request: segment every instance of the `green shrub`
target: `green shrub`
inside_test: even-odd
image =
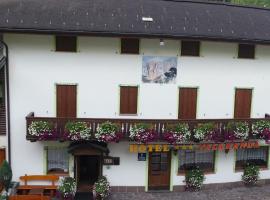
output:
[[[194,169],[193,169],[186,171],[185,177],[186,189],[186,190],[191,191],[196,191],[200,190],[202,186],[205,179],[205,177],[203,171],[198,168]]]
[[[259,167],[255,165],[251,164],[247,164],[245,168],[244,167],[244,172],[242,176],[242,180],[245,184],[250,186],[254,185],[258,182],[259,176]]]
[[[4,160],[0,168],[0,181],[4,186],[5,190],[8,191],[12,178],[12,172],[11,168],[9,164],[6,160]]]

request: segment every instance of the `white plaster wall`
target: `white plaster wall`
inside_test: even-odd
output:
[[[56,111],[55,98],[55,83],[78,83],[78,117],[111,117],[158,118],[173,119],[177,118],[178,106],[178,87],[199,86],[197,118],[233,118],[234,96],[234,87],[245,87],[254,88],[254,93],[252,105],[252,117],[263,117],[265,113],[270,113],[270,86],[269,82],[270,76],[270,47],[258,45],[256,49],[256,59],[236,59],[237,44],[231,43],[202,42],[201,57],[178,57],[178,70],[177,83],[168,85],[152,84],[142,84],[141,77],[142,55],[176,56],[180,54],[180,42],[176,40],[165,40],[165,46],[159,46],[159,40],[149,39],[141,39],[141,55],[119,55],[120,42],[119,38],[78,37],[78,53],[72,53],[54,52],[54,36],[36,35],[27,35],[5,34],[4,39],[10,47],[10,81],[12,152],[12,162],[15,181],[21,175],[26,173],[33,174],[43,174],[43,142],[32,143],[25,140],[25,117],[29,112],[34,111],[36,116],[55,116]],[[112,155],[121,156],[121,166],[113,166],[109,169],[104,168],[104,173],[108,175],[113,185],[145,185],[145,163],[136,161],[136,155],[129,154],[126,145],[118,144],[110,144]],[[139,100],[139,109],[138,116],[119,116],[119,84],[140,85]],[[207,176],[207,183],[235,181],[240,180],[240,174],[234,174],[232,170],[233,164],[233,153],[219,155],[217,163],[218,168],[216,174]],[[127,168],[131,168],[129,176],[133,176],[134,180],[126,176],[119,176],[119,172],[127,172]],[[174,184],[180,184],[182,177],[176,176],[172,179]],[[270,171],[263,171],[261,177],[270,178]]]

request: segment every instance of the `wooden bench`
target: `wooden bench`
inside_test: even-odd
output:
[[[9,199],[10,200],[50,200],[50,197],[48,196],[32,195],[12,195],[14,196],[10,196]]]
[[[21,176],[20,179],[24,184],[25,185],[20,185],[17,189],[18,192],[23,194],[24,195],[28,194],[30,190],[37,189],[41,189],[45,191],[49,191],[49,193],[51,197],[55,194],[57,187],[56,183],[59,179],[59,176],[53,175],[24,175],[26,176]],[[44,185],[37,185],[29,184],[29,182],[33,182],[36,181],[45,181],[50,183],[52,184]]]

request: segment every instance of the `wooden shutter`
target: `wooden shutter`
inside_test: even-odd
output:
[[[124,54],[139,54],[139,39],[135,38],[122,38],[121,41],[121,53]]]
[[[239,44],[238,49],[238,58],[247,58],[254,59],[255,57],[255,45],[251,44]]]
[[[0,100],[0,135],[5,135],[6,133],[6,110],[5,93],[5,79],[4,66],[0,71],[0,88],[2,95],[1,93],[2,98]]]
[[[181,55],[184,56],[199,56],[200,54],[200,42],[198,41],[182,41],[181,44]]]
[[[197,103],[197,88],[180,88],[179,93],[179,107],[178,118],[181,119],[196,119]]]
[[[76,85],[57,85],[57,117],[76,117],[77,108],[77,101],[76,94],[77,89]]]
[[[56,51],[67,52],[76,52],[77,50],[77,38],[74,36],[56,36]]]
[[[137,114],[137,107],[138,91],[138,87],[136,86],[121,86],[120,89],[120,114]]]
[[[236,89],[235,94],[235,99],[234,114],[234,118],[250,118],[251,109],[252,95],[252,90],[250,89]]]
[[[0,166],[1,166],[3,162],[6,158],[6,153],[5,149],[0,149]]]

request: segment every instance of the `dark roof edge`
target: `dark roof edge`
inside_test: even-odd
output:
[[[159,1],[164,1],[179,2],[196,3],[203,4],[218,5],[222,5],[234,7],[238,7],[254,9],[265,10],[270,11],[270,8],[266,7],[262,7],[254,5],[245,5],[237,4],[226,2],[222,2],[206,1],[198,0],[194,1],[190,0],[161,0]]]
[[[199,35],[201,36],[195,35],[178,35],[162,34],[158,34],[148,33],[150,34],[137,33],[121,32],[123,33],[117,32],[101,32],[103,31],[97,32],[99,31],[92,32],[81,30],[83,31],[73,30],[59,30],[37,29],[20,29],[16,28],[12,29],[8,28],[1,28],[0,26],[0,33],[12,33],[31,34],[62,35],[67,35],[86,36],[90,36],[111,37],[128,37],[149,38],[154,38],[175,39],[183,39],[212,41],[229,42],[245,43],[258,44],[270,44],[270,40],[264,40],[256,39],[252,40],[243,38],[219,37],[211,36]]]

